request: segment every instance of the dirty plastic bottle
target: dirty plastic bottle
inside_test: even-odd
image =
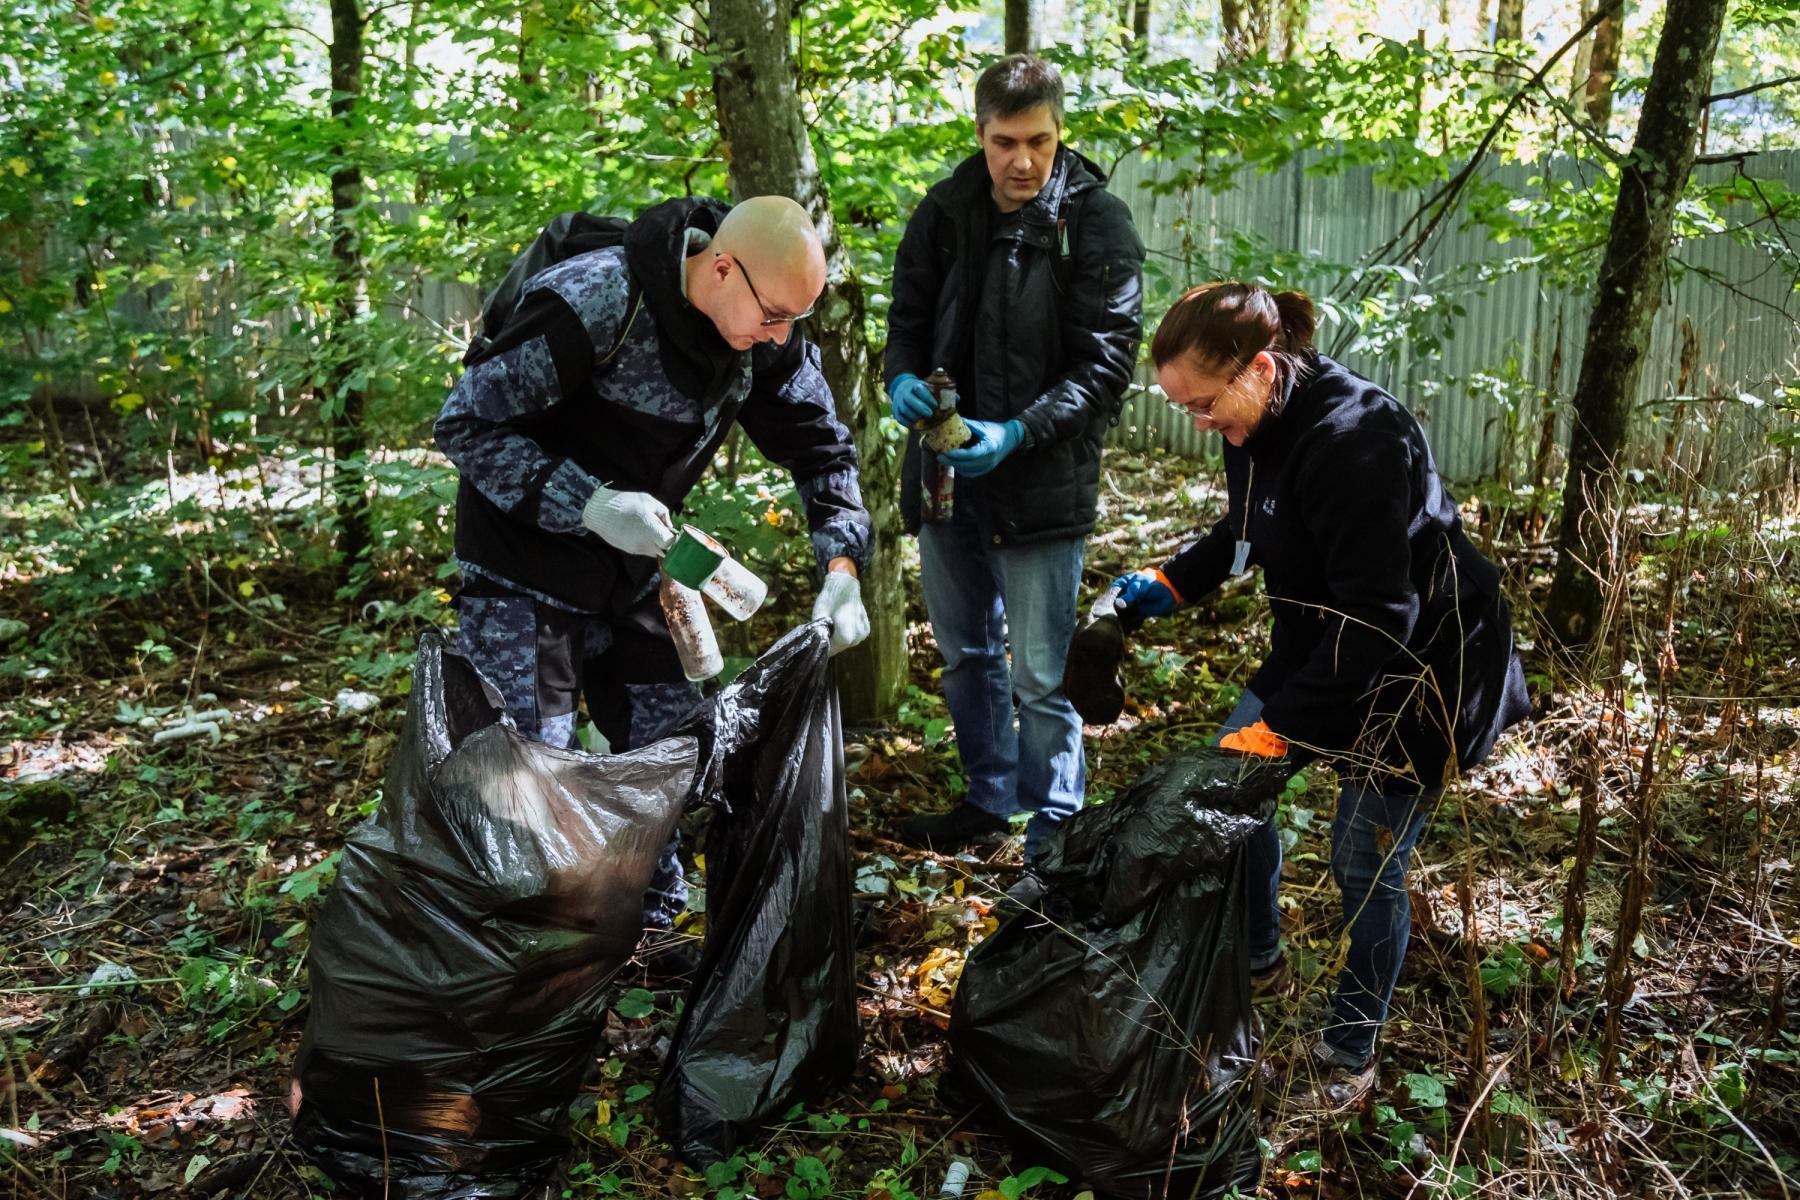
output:
[[[693,683],[717,676],[723,669],[723,658],[700,592],[664,575],[661,582],[659,596],[666,621],[686,678]]]
[[[924,380],[934,395],[937,411],[915,424],[921,435],[921,453],[924,521],[935,524],[949,523],[953,516],[955,472],[953,467],[939,459],[938,455],[945,451],[962,448],[976,439],[957,410],[959,398],[953,379],[939,366]]]

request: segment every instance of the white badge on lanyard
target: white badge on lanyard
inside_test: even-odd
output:
[[[1245,540],[1240,539],[1235,542],[1235,553],[1230,572],[1233,577],[1241,576],[1247,573],[1248,567],[1248,559],[1252,544]]]

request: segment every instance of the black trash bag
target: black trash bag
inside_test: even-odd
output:
[[[991,1107],[1021,1152],[1066,1170],[1105,1196],[1207,1198],[1254,1191],[1262,1171],[1254,1118],[1254,1040],[1250,1003],[1244,872],[1246,838],[1273,810],[1292,768],[1210,748],[1182,751],[1151,768],[1122,796],[1068,819],[1048,842],[1038,869],[1048,888],[1037,909],[1010,918],[970,954],[956,993],[949,1033],[954,1083]]]
[[[403,1200],[509,1200],[531,1191],[567,1148],[566,1111],[595,1055],[612,976],[632,954],[641,932],[641,899],[698,771],[699,739],[689,733],[609,758],[556,749],[527,740],[502,719],[498,694],[433,631],[421,639],[406,723],[386,778],[380,812],[349,838],[310,944],[311,1010],[296,1069],[295,1139],[349,1194]]]
[[[818,621],[789,633],[677,731],[697,734],[705,744],[696,794],[715,808],[706,842],[707,932],[702,960],[656,1091],[658,1120],[665,1137],[685,1160],[698,1167],[726,1159],[758,1129],[800,1102],[815,1100],[849,1078],[862,1040],[855,1001],[852,878],[837,692],[826,670],[830,625]]]

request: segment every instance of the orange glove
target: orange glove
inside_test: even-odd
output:
[[[1278,758],[1286,755],[1288,748],[1288,742],[1262,721],[1257,722],[1226,735],[1219,743],[1220,747],[1255,756]]]

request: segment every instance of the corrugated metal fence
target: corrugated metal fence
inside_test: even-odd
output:
[[[1466,306],[1452,337],[1434,354],[1401,344],[1382,354],[1347,352],[1338,357],[1396,394],[1422,419],[1441,470],[1453,479],[1520,478],[1533,465],[1545,418],[1557,421],[1555,445],[1566,440],[1566,403],[1577,381],[1592,289],[1574,292],[1551,285],[1523,243],[1496,244],[1486,231],[1456,222],[1431,245],[1415,291]],[[1703,465],[1716,482],[1758,475],[1779,452],[1781,474],[1792,473],[1791,451],[1770,451],[1767,435],[1775,422],[1789,422],[1767,406],[1800,376],[1800,294],[1795,291],[1800,262],[1766,222],[1759,227],[1770,247],[1748,246],[1725,231],[1686,241],[1675,252],[1688,269],[1665,290],[1644,371],[1632,463],[1658,463],[1673,426],[1690,464]],[[1243,173],[1227,191],[1152,191],[1142,186],[1171,178],[1181,165],[1141,156],[1118,167],[1111,188],[1130,203],[1149,251],[1172,278],[1150,285],[1150,307],[1157,315],[1182,285],[1215,278],[1237,238],[1246,234],[1268,250],[1270,266],[1256,273],[1319,294],[1334,280],[1281,274],[1275,262],[1353,263],[1390,238],[1424,197],[1377,186],[1371,166],[1326,176],[1309,174],[1304,155],[1269,174]],[[1216,436],[1199,434],[1157,394],[1141,390],[1130,399],[1115,444],[1187,455],[1216,454]],[[1481,174],[1526,197],[1543,190],[1537,177],[1578,184],[1592,167],[1560,159],[1546,164],[1488,164]],[[1741,167],[1747,176],[1800,188],[1800,152],[1778,151],[1753,156]],[[1686,406],[1676,405],[1685,321],[1693,328],[1697,351]],[[1741,203],[1726,215],[1730,226],[1751,224],[1764,214],[1756,204]],[[1730,178],[1732,163],[1698,167],[1702,178]],[[1327,349],[1348,331],[1326,324],[1319,341]],[[1500,393],[1524,397],[1510,411]],[[1512,380],[1511,388],[1495,385],[1494,375]]]

